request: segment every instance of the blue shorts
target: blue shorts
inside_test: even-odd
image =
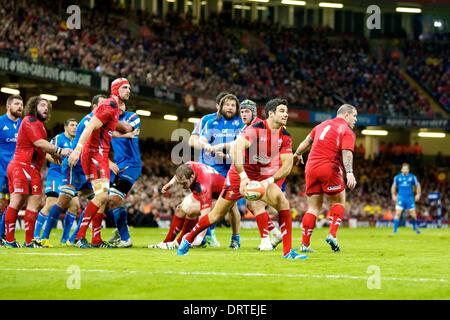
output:
[[[281,187],[281,191],[283,192],[287,191],[286,190],[287,181],[285,180],[282,185]]]
[[[1,199],[5,196],[3,195],[9,194],[8,181],[6,174],[5,176],[1,175],[0,178],[0,199]]]
[[[410,199],[406,200],[402,199],[398,199],[396,205],[396,209],[404,210],[408,210],[415,209],[415,203],[414,199]]]
[[[141,166],[126,166],[122,168],[119,168],[118,178],[126,180],[133,184],[137,181],[141,174],[142,168]],[[111,170],[110,175],[110,180],[113,184],[116,178],[116,176]]]
[[[53,174],[51,173],[47,175],[46,181],[45,194],[50,193],[56,193],[58,196],[59,194],[62,181],[62,176],[59,174]]]
[[[61,181],[61,185],[70,185],[74,186],[76,191],[87,189],[92,189],[91,184],[86,178],[79,160],[74,167],[69,167],[68,162],[68,158],[66,157],[61,165],[61,173],[62,177]]]

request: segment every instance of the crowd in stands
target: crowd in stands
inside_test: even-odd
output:
[[[331,30],[321,28],[300,30],[281,28],[277,25],[261,24],[246,24],[246,30],[238,20],[235,26],[241,28],[232,28],[234,23],[216,16],[196,26],[189,18],[169,13],[165,21],[142,13],[133,20],[110,14],[106,11],[83,9],[81,30],[69,30],[65,21],[67,14],[49,1],[14,1],[0,0],[0,49],[16,56],[27,57],[33,60],[76,69],[82,69],[103,74],[128,77],[132,83],[138,83],[196,94],[211,98],[218,92],[226,90],[242,97],[263,101],[276,96],[284,96],[291,104],[308,109],[333,110],[336,101],[345,101],[358,107],[360,113],[433,118],[433,112],[426,99],[419,95],[400,74],[397,61],[389,56],[374,57],[370,54],[367,40],[360,37],[336,35]],[[430,73],[443,78],[432,82],[437,91],[449,77],[435,68]]]
[[[443,43],[427,42],[408,42],[405,51],[408,72],[421,82],[436,99],[445,108],[450,112],[450,46],[448,41]]]

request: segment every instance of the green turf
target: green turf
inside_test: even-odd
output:
[[[272,252],[260,252],[255,249],[259,242],[257,229],[242,229],[242,248],[236,252],[228,249],[230,229],[218,228],[217,233],[223,247],[217,248],[191,249],[187,256],[177,257],[176,252],[142,248],[148,244],[161,241],[167,229],[131,229],[134,247],[130,249],[85,249],[58,247],[47,249],[14,249],[0,248],[0,299],[7,299],[272,299],[450,299],[450,254],[449,229],[424,229],[421,235],[416,235],[409,229],[400,229],[399,234],[392,237],[390,229],[361,228],[339,230],[339,237],[343,252],[337,254],[332,252],[324,240],[328,229],[318,229],[314,231],[312,245],[316,251],[306,261],[288,261],[281,258],[281,246]],[[370,266],[378,266],[381,273],[381,289],[368,289],[368,283],[376,285],[376,281],[367,281],[372,274]],[[80,267],[80,289],[69,289],[66,283],[75,284],[69,266]],[[52,234],[53,244],[59,239],[61,233],[59,229]],[[300,230],[296,229],[294,244],[298,246]],[[103,230],[105,240],[111,235],[111,230]],[[19,231],[16,238],[23,240],[23,232]]]

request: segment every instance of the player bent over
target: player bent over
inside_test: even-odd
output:
[[[222,218],[245,193],[247,184],[252,180],[261,181],[266,190],[261,200],[275,208],[279,213],[279,222],[282,234],[283,250],[283,257],[289,259],[304,259],[308,256],[300,255],[292,249],[292,217],[289,203],[282,191],[274,182],[284,178],[289,174],[292,168],[293,161],[291,136],[284,128],[288,118],[287,100],[277,98],[270,101],[266,104],[265,109],[267,120],[257,123],[242,134],[231,148],[232,166],[226,178],[226,184],[216,204],[210,213],[200,219],[198,224],[183,239],[177,251],[180,256],[187,254],[190,246],[196,235],[211,224]],[[277,159],[281,161],[281,167],[274,167],[272,162]]]
[[[347,188],[352,189],[356,186],[356,180],[353,173],[353,154],[355,143],[355,135],[352,130],[357,120],[357,112],[355,107],[344,103],[338,110],[336,118],[325,121],[316,126],[299,146],[295,153],[294,160],[296,164],[303,163],[302,154],[312,145],[308,158],[305,171],[307,203],[307,210],[302,220],[302,239],[301,252],[314,252],[310,246],[310,239],[316,224],[316,218],[322,207],[325,194],[330,204],[330,229],[326,241],[334,252],[339,252],[340,248],[336,236],[337,231],[344,216],[345,200],[345,185],[342,167],[346,171]]]
[[[69,158],[69,166],[74,167],[78,161],[81,154],[81,164],[85,174],[92,185],[95,196],[86,206],[85,213],[76,237],[76,245],[81,248],[88,248],[90,245],[85,238],[87,229],[91,221],[93,221],[93,246],[106,247],[112,247],[101,239],[101,227],[94,229],[94,225],[100,225],[103,218],[103,214],[107,203],[110,183],[110,176],[109,161],[108,157],[113,130],[129,132],[132,130],[131,126],[119,129],[118,123],[120,112],[120,105],[122,105],[124,100],[128,100],[130,95],[130,85],[127,79],[123,78],[118,78],[111,83],[111,94],[110,98],[103,100],[94,112],[94,115],[83,131],[77,145]]]
[[[213,168],[201,163],[190,161],[177,168],[176,173],[169,183],[162,188],[162,193],[165,193],[176,183],[180,185],[186,190],[192,191],[177,208],[167,235],[164,241],[155,245],[149,245],[149,248],[172,249],[178,248],[183,236],[193,228],[198,221],[198,216],[206,216],[211,210],[213,199],[217,199],[221,192],[225,181],[225,178]],[[176,240],[172,240],[176,237],[181,229],[181,233]],[[200,244],[202,239],[197,240]]]
[[[400,217],[403,210],[408,211],[412,219],[411,223],[414,231],[418,234],[421,234],[417,226],[415,206],[415,201],[420,200],[421,190],[421,186],[416,176],[410,173],[410,168],[408,163],[403,163],[401,169],[401,173],[395,176],[391,189],[392,198],[396,203],[393,233],[396,234],[400,223]]]

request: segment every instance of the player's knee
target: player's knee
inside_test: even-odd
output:
[[[98,204],[103,205],[107,203],[108,199],[108,193],[106,192],[101,192],[96,194],[94,199]]]
[[[112,210],[113,209],[117,208],[117,207],[121,206],[122,201],[121,198],[114,196],[109,196],[107,204],[107,207]]]
[[[78,213],[80,209],[80,206],[78,202],[74,203],[70,203],[68,210],[69,212],[74,213]]]

